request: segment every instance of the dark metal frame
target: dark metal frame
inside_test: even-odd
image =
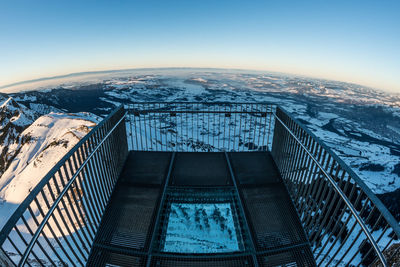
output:
[[[139,151],[170,151],[181,152],[185,151],[200,152],[243,151],[252,151],[257,150],[270,151],[272,143],[273,115],[276,106],[269,103],[205,103],[183,102],[166,103],[158,102],[151,102],[147,103],[136,103],[127,106],[128,115],[127,119],[128,125],[129,149]]]
[[[349,265],[358,257],[357,265],[379,262],[385,267],[395,256],[396,252],[390,255],[385,251],[400,238],[400,226],[383,204],[358,176],[328,147],[317,137],[282,108],[278,107],[275,115],[276,119],[272,154],[294,202],[305,230],[313,246],[313,251],[318,264],[323,265],[342,263]]]
[[[103,214],[128,152],[126,143],[125,118],[126,114],[122,106],[115,110],[84,137],[58,162],[30,193],[10,218],[0,233],[0,246],[3,253],[7,258],[3,263],[21,266],[32,266],[30,259],[35,260],[37,264],[43,266],[47,263],[54,265],[83,266],[86,262]],[[10,251],[14,256],[10,257]]]
[[[157,151],[270,151],[291,196],[307,235],[313,246],[314,254],[318,264],[325,265],[341,262],[350,264],[357,258],[358,264],[379,261],[386,266],[395,255],[389,255],[387,251],[400,237],[400,227],[388,210],[364,183],[339,157],[314,135],[280,107],[269,103],[136,103],[127,107],[127,112],[121,107],[115,110],[76,145],[42,180],[21,204],[0,232],[0,252],[7,257],[4,264],[32,266],[28,259],[33,259],[43,266],[43,257],[51,264],[68,264],[72,266],[85,265],[102,217],[128,152],[128,148],[132,150]],[[4,250],[15,252],[11,258]]]

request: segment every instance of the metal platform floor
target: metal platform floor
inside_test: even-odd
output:
[[[137,152],[132,151],[129,155],[102,220],[87,266],[205,266],[209,267],[218,266],[315,266],[315,262],[308,242],[294,207],[269,152],[196,153],[192,152]],[[167,252],[163,249],[165,244],[168,219],[173,203],[201,203],[205,204],[228,203],[232,210],[238,243],[238,250],[233,252],[192,254],[187,253]]]

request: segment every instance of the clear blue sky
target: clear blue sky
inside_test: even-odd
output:
[[[253,69],[284,72],[352,82],[393,91],[400,92],[400,1],[387,1],[383,0],[369,1],[336,0],[328,1],[287,1],[283,0],[267,1],[219,1],[215,0],[151,1],[84,1],[0,0],[0,85],[26,80],[75,72],[144,67],[216,67]]]

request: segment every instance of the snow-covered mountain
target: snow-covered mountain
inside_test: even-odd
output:
[[[48,114],[39,117],[40,112],[33,111],[18,103],[10,98],[1,105],[1,129],[0,133],[1,141],[2,161],[0,181],[0,227],[4,224],[18,204],[24,200],[30,191],[59,160],[85,135],[100,121],[100,117],[89,113],[79,113],[73,114],[52,112]]]
[[[400,187],[400,94],[390,93],[353,84],[272,73],[232,70],[200,69],[152,69],[146,70],[116,71],[108,73],[78,74],[59,80],[48,80],[44,83],[21,84],[19,88],[9,88],[10,95],[19,103],[36,110],[35,107],[55,108],[64,112],[75,112],[86,111],[102,116],[108,114],[116,105],[150,101],[162,102],[170,101],[217,102],[269,102],[281,105],[333,149],[365,182],[377,194],[397,192]]]
[[[22,131],[34,122],[34,121],[38,116],[38,114],[32,110],[28,109],[24,105],[19,104],[10,97],[1,104],[0,109],[0,177],[8,167],[10,163],[15,156],[16,151],[9,150],[14,143],[25,142],[25,140],[20,139]]]

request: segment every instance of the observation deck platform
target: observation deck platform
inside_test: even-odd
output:
[[[0,266],[74,266],[174,266],[386,266],[393,266],[399,254],[400,225],[357,174],[317,137],[281,107],[270,103],[171,103],[137,103],[118,107],[77,143],[41,180],[18,207],[0,231]]]
[[[252,266],[316,266],[313,255],[295,208],[271,156],[269,152],[206,152],[144,152],[130,151],[102,220],[92,248],[87,266]],[[214,215],[221,211],[227,211],[220,219]],[[213,240],[212,236],[218,236],[221,240]]]

